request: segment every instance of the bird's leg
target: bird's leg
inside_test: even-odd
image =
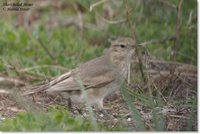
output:
[[[98,105],[98,109],[100,110],[104,109],[102,110],[109,110],[111,108],[104,106],[103,100],[105,99],[100,99],[99,103],[96,105]]]
[[[71,98],[68,98],[67,100],[67,104],[69,109],[72,110],[72,105]]]
[[[110,108],[105,108],[103,105],[103,99],[100,99],[99,103],[97,103],[97,106],[100,112],[107,116],[111,117],[111,115],[107,110]]]
[[[100,99],[99,103],[97,103],[98,109],[100,110],[104,109],[103,103],[103,99]]]

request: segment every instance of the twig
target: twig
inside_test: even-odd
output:
[[[190,25],[192,21],[193,11],[194,10],[191,10],[189,16],[187,23],[188,27]]]
[[[10,92],[4,89],[0,89],[0,94],[10,94]]]
[[[90,13],[93,9],[95,7],[109,0],[101,0],[93,4],[89,7],[89,8]]]
[[[160,2],[172,8],[176,9],[176,5],[173,4],[168,1],[164,0],[160,0]]]
[[[67,71],[67,69],[61,66],[53,65],[38,65],[40,66],[36,66],[22,69],[18,70],[21,74],[21,72],[26,72],[37,69],[42,68],[56,68],[62,70]]]
[[[125,6],[126,15],[127,21],[129,25],[130,29],[131,27],[133,39],[136,40],[135,26],[132,22],[130,17],[131,13],[130,11],[131,11],[129,7],[128,6],[128,1],[126,0],[124,0]],[[136,54],[138,58],[139,64],[139,68],[143,79],[144,83],[146,83],[146,79],[143,71],[142,64],[142,59],[139,54],[137,47],[136,46],[135,52],[136,50]]]
[[[174,44],[173,51],[174,51],[172,56],[174,57],[171,57],[175,60],[179,47],[180,32],[181,22],[182,7],[183,0],[179,0],[179,2],[177,10],[177,14],[176,29],[176,39]]]
[[[169,115],[170,117],[179,118],[187,119],[189,118],[181,115]]]
[[[26,83],[20,80],[19,80],[12,78],[0,77],[0,83],[4,84],[5,86],[6,84],[10,86],[12,84],[16,86],[22,86],[26,85]]]
[[[80,33],[82,38],[83,36],[83,31],[84,27],[83,18],[82,12],[79,11],[77,4],[73,2],[73,4],[72,2],[73,7],[77,13],[78,19],[78,23],[79,21],[78,26],[80,29]]]
[[[44,77],[44,75],[41,75],[41,74],[31,73],[31,72],[22,72],[20,71],[21,70],[14,66],[14,65],[12,65],[11,62],[9,66],[10,66],[10,69],[9,69],[10,71],[13,70],[20,77],[24,79],[27,79],[27,74],[30,76],[28,78],[35,79],[36,78],[37,80],[39,77]],[[35,78],[32,77],[35,76]],[[8,66],[8,65],[7,66]],[[36,77],[37,77],[37,78]]]
[[[129,62],[128,67],[128,81],[127,79],[128,84],[130,84],[131,72],[131,64]]]
[[[147,72],[151,74],[151,75],[155,74],[159,74],[163,76],[166,76],[170,74],[170,71],[166,71],[152,70],[148,70]],[[175,76],[180,75],[182,77],[192,77],[197,78],[197,75],[195,74],[187,73],[176,71],[175,71],[173,75],[177,75]],[[179,75],[179,73],[180,73],[180,74]]]
[[[54,56],[53,57],[53,53],[52,55],[51,53],[48,49],[43,43],[39,37],[38,39],[39,43],[43,48],[52,60],[55,61],[56,60]]]
[[[132,22],[131,18],[130,17],[132,8],[131,10],[128,5],[128,1],[127,0],[123,0],[125,1],[125,9],[126,17],[129,27],[131,28],[133,39],[136,40],[135,26]]]
[[[155,60],[150,60],[149,62],[156,64],[160,64],[169,65],[184,66],[188,66],[187,69],[196,70],[197,70],[197,67],[196,66],[184,63],[177,62],[171,61]]]
[[[97,11],[95,13],[105,22],[109,24],[117,24],[121,23],[126,22],[126,19],[114,20],[109,20],[100,15]]]
[[[156,44],[160,44],[167,41],[172,41],[176,40],[176,37],[174,36],[170,36],[168,37],[164,37],[160,39],[153,39],[149,41],[144,42],[139,44],[141,46],[146,46],[150,44],[154,44],[152,43]]]

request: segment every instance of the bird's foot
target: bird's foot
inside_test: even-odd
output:
[[[104,108],[100,108],[99,111],[101,114],[99,115],[103,117],[104,116],[112,118],[113,117],[109,107],[102,107]]]
[[[109,113],[110,109],[109,107],[105,107],[103,104],[103,99],[101,99],[97,105],[98,110],[101,114],[99,115],[103,117],[104,115],[111,118],[113,117],[111,113],[110,112]]]

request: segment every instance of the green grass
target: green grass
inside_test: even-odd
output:
[[[26,80],[27,73],[30,73],[39,79],[39,78],[43,79],[59,75],[93,58],[100,56],[105,48],[109,46],[107,39],[114,36],[131,36],[132,31],[131,30],[127,23],[113,24],[105,23],[106,26],[101,28],[97,23],[97,19],[98,15],[94,12],[98,12],[98,14],[105,17],[102,4],[94,8],[93,12],[88,11],[90,5],[96,1],[90,0],[76,0],[85,11],[83,16],[84,24],[90,27],[83,29],[83,35],[81,38],[80,30],[74,27],[69,27],[59,26],[50,30],[45,28],[46,24],[45,21],[49,19],[49,14],[50,10],[45,8],[43,12],[41,12],[41,19],[37,25],[28,32],[24,27],[15,27],[16,19],[16,15],[9,13],[1,13],[0,28],[0,73],[13,77],[17,77]],[[176,34],[176,21],[177,10],[158,1],[150,0],[128,0],[128,4],[132,8],[131,13],[131,20],[135,25],[137,40],[137,44],[154,39],[161,39],[164,37],[170,37]],[[47,113],[20,113],[16,118],[7,120],[0,126],[0,130],[5,131],[71,131],[75,130],[80,131],[86,131],[94,129],[90,121],[85,121],[79,117],[75,118],[71,118],[68,112],[64,109],[53,109]],[[183,5],[181,21],[180,38],[178,46],[178,53],[175,59],[177,61],[197,65],[197,0],[191,0],[189,1],[184,1]],[[154,95],[151,99],[148,94],[143,91],[139,91],[137,92],[124,92],[125,98],[136,120],[138,130],[144,130],[143,121],[134,105],[131,104],[132,100],[139,102],[152,110],[154,129],[158,131],[164,130],[165,120],[162,115],[157,115],[155,107],[165,107],[159,95]],[[161,43],[153,43],[148,45],[149,50],[157,59],[172,60],[172,56],[171,53],[174,45],[174,41],[168,41]],[[119,0],[111,0],[113,9],[117,14],[111,19],[118,20],[125,18],[125,6],[121,0],[121,4],[116,4],[115,1],[120,2]],[[194,112],[196,108],[195,100],[191,99],[191,102],[185,103],[185,101],[179,100],[173,100],[175,106],[189,106]],[[63,19],[68,16],[74,16],[78,13],[70,8],[59,12]],[[191,114],[188,121],[187,130],[193,130],[191,125],[195,115]],[[168,2],[176,6],[178,5],[178,0],[169,0]],[[19,70],[36,67],[24,73],[18,73]],[[45,46],[53,57],[51,57],[42,45]],[[62,1],[64,3],[71,3],[75,1]],[[102,130],[110,130],[110,129],[102,127]],[[31,83],[36,81],[26,81]],[[118,130],[122,130],[123,127],[119,128]],[[43,65],[47,65],[47,67],[42,67]],[[163,104],[158,106],[157,104]]]
[[[0,130],[3,131],[12,131],[23,132],[23,131],[27,132],[33,131],[31,132],[50,131],[55,131],[59,132],[64,131],[74,131],[72,130],[81,131],[94,131],[94,129],[92,123],[88,120],[84,120],[80,117],[79,116],[75,117],[73,117],[67,112],[68,110],[62,107],[58,106],[53,106],[55,107],[50,107],[48,110],[48,112],[37,112],[31,113],[33,112],[23,113],[18,113],[16,117],[15,118],[7,119],[5,120],[3,124],[0,125]]]

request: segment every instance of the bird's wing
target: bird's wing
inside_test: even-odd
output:
[[[104,74],[103,74],[93,78],[89,77],[80,78],[79,76],[75,76],[73,75],[66,79],[64,79],[61,81],[51,86],[49,86],[49,88],[45,91],[50,92],[65,91],[67,92],[68,91],[81,90],[80,86],[81,86],[79,82],[77,81],[80,80],[86,90],[90,88],[98,88],[104,86],[113,81],[114,81],[114,78],[112,77],[112,73],[106,73]]]
[[[80,80],[85,88],[85,89],[94,88],[98,88],[106,85],[115,80],[115,75],[113,70],[113,66],[109,63],[108,58],[106,58],[102,56],[96,59],[90,61],[84,64],[78,68],[62,75],[48,83],[37,88],[36,86],[35,90],[31,93],[34,93],[42,91],[50,92],[63,91],[71,91],[80,90],[80,85],[77,80],[77,79]]]
[[[90,78],[90,77],[84,79],[83,82],[84,86],[87,88],[98,88],[106,85],[115,80],[115,77],[113,77],[113,72],[107,72],[103,74],[95,77],[94,78]]]
[[[104,86],[109,83],[115,80],[115,75],[113,70],[113,66],[110,63],[107,57],[103,56],[92,60],[82,65],[78,68],[75,70],[71,72],[70,77],[64,78],[63,80],[62,76],[57,78],[58,79],[60,79],[59,82],[51,82],[50,87],[46,90],[47,92],[62,91],[68,91],[81,90],[80,87],[81,86],[79,82],[76,80],[80,80],[83,85],[86,88],[84,89],[94,88],[98,88]]]

